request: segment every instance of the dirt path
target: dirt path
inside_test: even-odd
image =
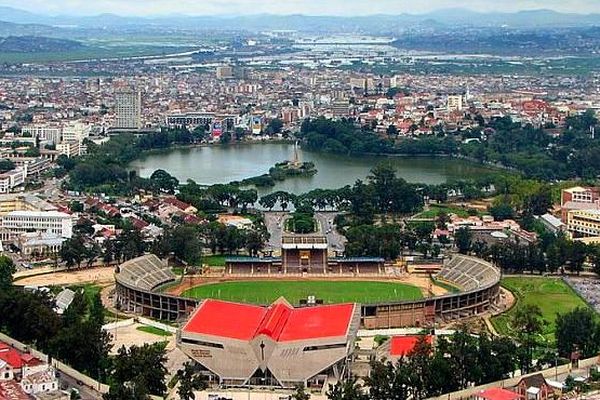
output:
[[[71,285],[87,283],[102,284],[114,283],[114,267],[97,267],[99,268],[65,271],[32,276],[17,280],[14,284],[22,286],[46,286],[67,285]]]

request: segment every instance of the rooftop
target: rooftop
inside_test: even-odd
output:
[[[395,336],[391,338],[390,345],[390,356],[400,357],[404,356],[412,352],[422,335],[411,335],[409,336]],[[431,335],[426,335],[425,340],[428,344],[432,344],[433,338]]]
[[[482,398],[488,400],[515,400],[523,398],[521,395],[512,391],[502,388],[493,387],[493,388],[486,389],[478,393],[477,397]]]
[[[295,308],[283,302],[277,302],[268,307],[264,307],[209,299],[203,301],[183,328],[184,333],[203,334],[241,340],[251,340],[258,335],[266,335],[279,342],[345,336],[352,319],[355,308],[353,303],[302,308]]]

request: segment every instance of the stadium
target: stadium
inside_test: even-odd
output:
[[[284,250],[282,258],[251,259],[247,257],[228,260],[224,271],[220,275],[184,278],[176,277],[168,264],[154,255],[145,255],[121,264],[116,271],[116,307],[123,311],[158,319],[181,323],[177,335],[177,346],[200,365],[215,383],[226,386],[260,385],[289,388],[301,384],[311,387],[325,387],[330,379],[340,379],[349,372],[358,330],[411,327],[434,328],[499,309],[501,272],[491,264],[481,259],[458,254],[451,256],[438,267],[424,267],[420,278],[397,274],[393,267],[386,267],[379,259],[355,259],[341,264],[337,258],[328,259],[320,241],[300,241]],[[410,283],[421,282],[421,287]],[[414,269],[412,275],[420,274]]]
[[[433,277],[434,281],[457,289],[441,295],[432,295],[431,291],[423,290],[424,294],[420,296],[399,278],[395,279],[384,273],[375,276],[370,270],[364,276],[356,272],[346,274],[309,274],[241,275],[232,275],[202,278],[203,284],[226,284],[230,282],[249,282],[250,286],[241,286],[243,291],[253,290],[252,285],[261,283],[268,291],[269,281],[275,287],[283,282],[315,282],[306,287],[332,286],[344,302],[360,303],[361,326],[368,329],[411,327],[431,327],[481,314],[495,309],[500,296],[500,271],[488,262],[477,258],[457,254],[446,260]],[[204,298],[186,296],[187,291],[181,291],[182,295],[176,295],[178,278],[166,263],[153,255],[146,255],[121,264],[116,273],[116,306],[123,311],[168,321],[184,321]],[[294,306],[306,306],[312,300],[316,304],[337,303],[336,298],[319,298],[318,293],[304,292],[308,294],[305,301],[297,297],[291,300]],[[401,290],[395,289],[395,293],[400,293],[396,300],[385,294],[378,298],[371,293],[380,285],[396,283]],[[343,288],[360,287],[364,285],[369,288],[370,295],[366,302],[363,292],[353,298],[351,290],[344,298]],[[264,297],[264,301],[246,301],[264,306],[284,294],[274,292],[271,298]],[[222,300],[242,302],[241,299],[210,296]],[[176,285],[167,292],[162,290],[166,285]],[[189,288],[189,282],[180,282],[181,288]]]

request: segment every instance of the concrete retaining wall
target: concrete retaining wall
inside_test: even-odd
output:
[[[143,317],[138,317],[137,319],[141,324],[151,326],[172,333],[172,334],[176,334],[177,330],[177,328],[170,325],[169,325],[162,323]]]

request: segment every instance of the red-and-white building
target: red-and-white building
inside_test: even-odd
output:
[[[4,398],[11,399],[18,399],[24,394],[36,394],[48,392],[53,392],[59,390],[58,380],[55,375],[53,368],[43,361],[28,353],[22,352],[4,343],[0,342],[0,399]]]
[[[222,385],[250,385],[292,387],[301,384],[311,387],[322,387],[330,378],[339,379],[347,374],[349,361],[354,349],[354,343],[360,321],[360,306],[354,303],[297,308],[293,307],[282,298],[268,307],[211,300],[204,300],[193,313],[187,322],[178,332],[177,343],[182,350],[204,367],[209,374]]]

